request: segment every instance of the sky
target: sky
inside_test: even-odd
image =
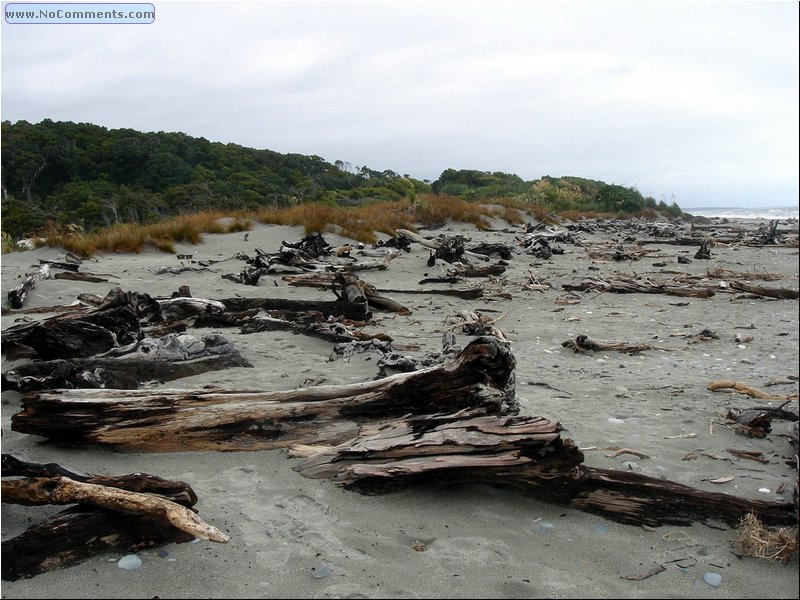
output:
[[[636,187],[644,194],[686,208],[705,206],[798,206],[798,115],[798,3],[793,1],[635,2],[371,1],[341,2],[183,2],[154,0],[156,20],[148,25],[23,25],[4,22],[1,27],[0,119],[38,122],[46,118],[149,131],[178,131],[210,140],[315,156],[434,181],[447,168],[515,173],[526,180],[571,175]]]

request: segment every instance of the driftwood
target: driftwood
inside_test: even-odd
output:
[[[363,321],[371,319],[371,313],[364,305],[341,301],[313,301],[267,298],[229,298],[219,301],[224,305],[225,311],[236,312],[241,312],[253,309],[276,310],[286,310],[297,312],[319,311],[325,318],[332,317],[341,317],[358,321]]]
[[[437,250],[443,245],[444,241],[440,239],[429,240],[408,230],[402,229],[398,229],[398,234],[399,234],[412,241],[416,242],[425,247],[430,249]],[[490,257],[486,255],[473,252],[464,249],[462,254],[475,259],[483,261],[489,261]]]
[[[595,290],[604,292],[623,293],[636,293],[663,294],[684,297],[711,298],[716,294],[712,291],[704,288],[694,288],[686,286],[679,286],[664,284],[655,284],[648,282],[642,282],[630,280],[621,280],[607,281],[600,279],[591,279],[578,284],[562,284],[562,288],[568,291],[580,291]]]
[[[28,578],[52,569],[77,563],[91,556],[109,552],[133,552],[171,542],[189,542],[196,536],[223,541],[228,537],[200,520],[190,508],[197,502],[197,496],[188,484],[139,473],[120,476],[102,476],[74,473],[54,463],[46,464],[26,463],[4,453],[2,457],[2,477],[22,477],[27,479],[3,479],[2,500],[42,504],[78,503],[78,505],[61,512],[27,529],[23,534],[2,542],[2,579],[9,580]]]
[[[62,476],[47,478],[30,478],[2,481],[2,502],[29,505],[46,505],[87,504],[121,512],[147,516],[167,522],[173,526],[198,538],[216,542],[228,542],[228,537],[217,529],[204,523],[193,511],[181,505],[154,495],[134,492],[108,486],[79,482],[67,477]]]
[[[782,299],[798,299],[800,296],[800,292],[796,290],[784,288],[769,288],[761,286],[758,286],[737,281],[730,282],[730,287],[733,289],[756,295]]]
[[[49,278],[50,274],[50,265],[46,264],[42,264],[37,271],[28,274],[22,282],[16,285],[13,289],[9,291],[7,296],[11,307],[17,309],[21,308],[31,290],[35,287],[38,281]]]
[[[110,280],[106,278],[88,274],[69,271],[66,272],[58,273],[53,276],[54,279],[58,279],[80,281],[91,283],[106,283]]]
[[[458,297],[465,299],[475,299],[479,298],[483,295],[483,291],[479,288],[457,289],[430,289],[426,290],[404,289],[380,288],[375,287],[375,291],[379,293],[423,294],[446,295]],[[291,286],[301,286],[328,289],[332,288],[337,274],[329,272],[323,273],[313,273],[298,275],[287,275],[281,278]],[[461,280],[457,278],[436,279],[426,279],[419,282],[421,284],[429,282],[446,283],[454,283]]]
[[[33,348],[41,359],[74,358],[83,358],[107,351],[121,344],[128,344],[136,341],[140,328],[139,320],[133,307],[125,305],[93,310],[88,312],[60,315],[41,321],[9,327],[1,333],[4,351],[9,347],[21,345]]]
[[[117,355],[113,357],[99,357],[34,361],[4,372],[2,376],[3,390],[27,391],[58,388],[96,388],[135,389],[142,383],[148,381],[162,382],[233,367],[253,367],[226,339],[219,335],[206,335],[201,339],[191,336],[170,334],[161,339],[145,338],[131,345],[128,350],[116,349]]]
[[[617,351],[630,354],[634,354],[643,351],[656,349],[657,350],[674,351],[677,349],[668,347],[648,344],[625,342],[608,342],[592,339],[587,336],[582,334],[573,339],[562,342],[562,347],[569,348],[578,353],[587,353],[597,351]]]
[[[463,265],[448,269],[448,276],[455,277],[484,277],[500,275],[505,272],[505,265],[498,263],[481,267],[477,267],[470,265]]]
[[[638,525],[688,524],[695,520],[719,519],[734,526],[745,513],[752,512],[768,524],[785,524],[794,522],[793,504],[751,500],[696,489],[674,482],[648,477],[628,471],[613,471],[583,466],[583,455],[571,440],[562,438],[560,424],[538,417],[516,417],[489,415],[474,417],[462,412],[450,415],[412,416],[386,424],[364,427],[358,438],[314,454],[314,448],[301,448],[307,458],[294,468],[306,477],[332,479],[344,487],[366,492],[387,491],[402,485],[480,481],[512,488],[540,499],[599,514],[618,521]]]
[[[356,275],[349,273],[338,273],[334,279],[334,291],[341,300],[345,299],[349,302],[355,304],[364,304],[365,306],[394,312],[405,315],[412,314],[410,310],[392,299],[378,295],[377,290],[374,286],[359,279]],[[337,293],[337,287],[342,291]]]
[[[707,389],[712,391],[723,390],[735,390],[755,398],[770,400],[789,400],[798,398],[798,394],[790,395],[775,395],[752,387],[742,382],[730,380],[717,380],[708,384]]]
[[[81,263],[70,262],[66,262],[54,261],[43,259],[39,259],[39,264],[46,264],[53,268],[61,269],[67,271],[74,272],[78,272]]]
[[[360,425],[407,414],[429,414],[470,409],[477,414],[504,414],[518,409],[514,395],[514,359],[506,344],[493,337],[481,337],[474,340],[450,363],[410,373],[403,373],[372,382],[338,386],[322,386],[279,392],[236,390],[58,390],[28,394],[23,399],[21,412],[12,417],[12,427],[15,431],[48,437],[57,442],[71,444],[102,444],[135,451],[254,450],[284,447],[292,444],[339,443],[356,435]]]

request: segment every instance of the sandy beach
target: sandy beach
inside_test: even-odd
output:
[[[734,529],[719,523],[649,529],[623,524],[484,484],[437,485],[366,496],[299,475],[286,451],[126,453],[103,447],[66,448],[11,430],[11,416],[20,410],[21,394],[2,392],[2,451],[31,462],[55,462],[75,471],[108,475],[144,472],[189,483],[197,493],[199,516],[231,536],[227,545],[200,541],[139,552],[144,565],[130,572],[116,567],[120,555],[102,555],[28,579],[2,582],[2,598],[794,598],[798,597],[798,557],[786,565],[737,555]],[[763,402],[736,392],[708,391],[710,381],[730,379],[778,394],[796,394],[799,356],[798,301],[760,298],[730,291],[724,278],[707,277],[713,269],[781,277],[753,284],[798,289],[798,248],[717,244],[710,260],[693,260],[696,247],[653,243],[639,260],[613,261],[592,252],[609,246],[613,232],[580,232],[581,244],[560,244],[566,252],[543,261],[515,244],[523,229],[497,220],[489,232],[454,223],[422,236],[466,234],[472,242],[512,244],[516,250],[501,278],[469,280],[468,284],[485,288],[478,301],[440,295],[385,293],[411,310],[410,316],[378,311],[366,331],[387,333],[414,358],[440,349],[447,317],[463,310],[484,311],[509,338],[516,361],[516,392],[523,415],[539,415],[562,423],[563,433],[584,450],[586,465],[639,472],[701,489],[761,500],[790,501],[795,479],[788,421],[774,420],[772,432],[764,439],[746,437],[712,421],[720,421],[729,408],[746,408]],[[175,255],[149,251],[136,255],[100,255],[83,262],[80,271],[107,277],[108,283],[42,280],[27,299],[25,308],[71,304],[82,291],[103,295],[115,286],[164,298],[186,284],[195,298],[249,296],[333,301],[331,291],[288,285],[280,276],[264,275],[255,288],[225,280],[221,275],[240,271],[245,263],[231,258],[198,272],[155,274],[160,267],[181,265]],[[228,368],[151,387],[196,389],[206,386],[271,390],[362,382],[376,377],[376,355],[367,353],[329,363],[333,343],[286,332],[239,333],[238,328],[191,330],[195,334],[217,332],[230,339],[255,368]],[[277,253],[282,240],[297,241],[305,235],[301,228],[257,225],[246,234],[207,235],[200,245],[179,244],[176,253],[216,262],[254,249]],[[640,277],[668,280],[689,275],[719,289],[713,298],[698,298],[663,295],[565,291],[562,286],[591,278]],[[415,242],[384,270],[358,274],[379,289],[424,289],[419,280],[442,276],[447,264],[427,265],[428,250]],[[44,248],[2,255],[3,307],[7,292],[42,259],[62,260],[63,249]],[[2,540],[8,540],[59,508],[2,504]],[[561,344],[583,333],[591,338],[664,346],[631,355],[613,351],[578,354]],[[762,451],[767,464],[736,458],[726,450]],[[3,330],[21,319],[49,315],[12,313],[2,316]],[[616,447],[633,449],[649,457],[609,456]],[[642,580],[624,579],[658,565],[665,570]],[[722,576],[718,588],[703,581],[708,572]],[[350,241],[330,233],[324,238],[334,246]],[[551,288],[543,291],[525,287],[534,280]],[[3,372],[19,363],[3,355]],[[465,346],[470,337],[457,333],[457,341]],[[797,232],[797,221],[780,225]],[[764,388],[775,379],[791,382]],[[734,475],[726,484],[710,480]],[[620,233],[618,244],[632,247]],[[699,336],[706,329],[717,337]]]

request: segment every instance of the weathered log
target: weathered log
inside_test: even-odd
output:
[[[465,299],[475,299],[479,298],[483,295],[483,291],[479,288],[459,289],[436,289],[424,290],[381,288],[374,287],[376,292],[381,293],[424,294],[447,295],[458,297]],[[287,275],[281,278],[291,286],[302,286],[319,288],[324,289],[330,289],[333,285],[337,273],[325,272],[323,273],[314,273],[299,275]],[[444,279],[426,279],[419,282],[421,284],[430,282],[445,283],[455,283],[461,279],[453,277]]]
[[[499,263],[494,264],[481,267],[477,267],[470,265],[465,265],[448,269],[448,275],[456,277],[468,277],[472,278],[494,276],[498,276],[505,272],[505,266]]]
[[[71,272],[67,271],[68,272],[57,273],[52,277],[55,279],[78,281],[93,283],[106,283],[110,280],[106,278],[83,273]]]
[[[21,344],[33,348],[41,359],[72,358],[83,358],[104,352],[119,345],[133,342],[137,339],[140,328],[137,316],[131,306],[121,306],[81,313],[59,315],[42,321],[10,327],[2,332],[3,347]]]
[[[21,308],[29,293],[36,285],[38,281],[49,278],[50,272],[50,265],[46,264],[42,264],[37,271],[28,274],[22,282],[16,285],[13,289],[9,291],[7,296],[11,307],[17,309]]]
[[[47,264],[52,268],[56,268],[72,272],[78,272],[81,263],[68,262],[64,262],[54,261],[43,259],[39,259],[39,264]]]
[[[336,317],[340,316],[349,319],[360,321],[370,320],[371,312],[362,305],[339,301],[312,301],[285,299],[263,298],[227,298],[219,301],[224,305],[226,311],[241,312],[252,309],[279,310],[288,310],[298,312],[319,311],[326,318],[332,316]]]
[[[800,296],[800,292],[797,290],[785,288],[771,288],[749,284],[738,281],[732,281],[729,286],[733,289],[756,295],[782,299],[798,299]]]
[[[115,511],[81,503],[29,528],[22,534],[2,543],[2,579],[9,580],[28,578],[52,569],[77,563],[93,555],[109,552],[128,553],[172,542],[189,542],[196,536],[177,528],[163,518],[119,512],[120,504],[115,504]],[[4,453],[2,459],[2,477],[46,478],[52,482],[67,477],[76,485],[86,485],[103,490],[106,497],[133,492],[136,498],[144,497],[147,502],[170,503],[165,506],[181,506],[171,511],[186,511],[197,502],[197,496],[188,484],[141,473],[118,476],[100,476],[72,472],[55,463],[41,464],[24,462]],[[3,481],[3,503],[13,498],[14,490],[7,496],[7,486],[23,486],[34,480],[28,479],[21,482]],[[197,516],[188,516],[189,521],[194,521]],[[50,504],[49,498],[43,498],[44,503]]]
[[[562,347],[569,348],[578,353],[585,353],[597,351],[605,351],[612,350],[630,354],[634,354],[642,351],[655,349],[669,351],[674,351],[677,349],[663,346],[639,343],[625,342],[608,342],[592,339],[582,333],[574,339],[567,340],[561,343]]]
[[[790,395],[775,395],[752,387],[742,382],[730,380],[717,380],[708,384],[707,388],[711,391],[724,390],[735,390],[754,398],[770,400],[790,400],[798,397],[798,394]]]
[[[56,463],[33,463],[20,460],[9,454],[2,454],[2,477],[25,477],[42,478],[65,477],[81,482],[113,487],[134,492],[156,494],[188,507],[195,505],[198,499],[196,494],[189,484],[182,481],[171,480],[144,473],[138,473],[115,476],[106,476],[81,473],[69,470]]]
[[[189,542],[195,537],[170,525],[145,516],[132,515],[104,509],[79,506],[68,509],[32,526],[19,536],[2,542],[2,580],[12,581],[32,577],[51,570],[76,564],[92,556],[110,553],[130,553],[171,543]]]
[[[689,524],[694,520],[718,519],[733,525],[746,513],[752,512],[769,524],[788,524],[795,520],[792,504],[752,500],[694,489],[687,486],[626,471],[613,471],[583,466],[583,454],[570,439],[560,438],[560,424],[539,417],[473,416],[462,414],[414,416],[377,426],[364,427],[358,438],[311,455],[312,448],[302,449],[307,458],[294,468],[306,477],[332,479],[344,487],[366,492],[387,491],[400,486],[435,483],[486,482],[514,489],[540,499],[603,515],[614,520],[637,525]]]
[[[188,508],[179,504],[153,494],[135,492],[97,484],[80,482],[64,476],[46,478],[28,478],[2,481],[2,502],[29,505],[51,505],[86,504],[120,512],[148,516],[157,520],[166,522],[179,529],[201,539],[223,543],[228,542],[228,537],[216,528],[207,524]]]
[[[14,431],[44,436],[61,443],[75,444],[92,443],[138,451],[255,450],[284,447],[296,443],[339,443],[354,436],[362,424],[409,414],[429,414],[471,409],[478,414],[504,414],[518,409],[514,395],[514,359],[507,345],[492,336],[474,339],[453,362],[415,372],[399,374],[376,381],[340,386],[321,386],[278,392],[235,390],[150,390],[128,391],[96,390],[60,390],[28,394],[23,399],[22,411],[11,418]]]
[[[237,352],[219,355],[209,355],[198,358],[171,362],[166,361],[138,358],[107,358],[64,359],[45,361],[35,361],[4,372],[2,376],[2,389],[24,392],[57,388],[91,388],[136,389],[141,383],[151,381],[165,382],[202,373],[236,367],[250,367],[254,366]]]
[[[601,279],[587,280],[579,284],[562,284],[562,288],[568,291],[579,291],[594,290],[617,293],[636,293],[663,294],[684,297],[711,298],[715,295],[714,291],[704,288],[693,288],[685,286],[677,286],[665,284],[656,284],[627,280],[606,281]]]
[[[218,314],[226,311],[226,307],[221,301],[189,297],[179,297],[163,300],[159,302],[162,317],[164,321],[178,320],[210,314]]]

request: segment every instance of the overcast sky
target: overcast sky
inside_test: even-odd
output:
[[[46,118],[152,131],[179,131],[217,141],[305,154],[433,180],[446,168],[512,172],[528,180],[544,176],[574,175],[637,187],[645,194],[688,208],[702,206],[796,206],[798,202],[798,2],[376,2],[155,2],[155,23],[142,25],[2,25],[2,120],[37,122]]]

